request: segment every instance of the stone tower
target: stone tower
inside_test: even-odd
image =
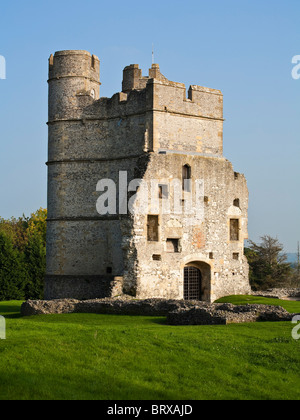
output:
[[[248,266],[243,252],[247,231],[248,192],[245,177],[234,171],[230,162],[223,157],[223,99],[221,91],[191,85],[187,95],[185,85],[170,81],[162,75],[157,64],[152,65],[148,76],[143,76],[138,64],[124,68],[122,90],[111,98],[99,98],[100,60],[85,51],[62,51],[49,58],[49,123],[47,255],[47,267],[45,293],[46,299],[65,298],[85,299],[106,297],[124,292],[140,298],[155,297],[212,301],[224,295],[249,293]],[[98,211],[107,205],[108,211]]]

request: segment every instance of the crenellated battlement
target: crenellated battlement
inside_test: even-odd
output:
[[[187,91],[185,84],[168,80],[161,72],[158,64],[152,65],[147,76],[142,76],[142,71],[137,64],[132,64],[124,68],[122,86],[122,91],[115,94],[110,98],[100,97],[100,62],[98,57],[82,50],[77,51],[68,50],[57,52],[49,58],[49,124],[61,121],[98,121],[98,132],[101,139],[100,144],[104,141],[103,132],[99,125],[104,127],[108,124],[112,133],[107,135],[105,146],[102,151],[106,150],[108,154],[113,147],[115,156],[118,150],[114,145],[120,140],[122,144],[122,155],[127,154],[121,137],[130,139],[142,154],[144,150],[158,152],[163,151],[201,154],[207,156],[222,157],[223,145],[223,96],[220,90],[212,89],[195,85],[191,85]],[[94,155],[87,143],[84,155]],[[133,148],[127,143],[127,152]],[[112,148],[109,146],[112,141]]]
[[[64,51],[60,51],[55,53],[55,55],[51,54],[49,60],[49,80],[54,79],[58,79],[68,77],[84,77],[94,81],[100,84],[99,77],[100,79],[100,61],[98,57],[94,55],[92,55],[88,52],[83,50],[66,50]]]
[[[147,110],[151,109],[158,111],[180,113],[199,117],[221,119],[223,118],[223,97],[221,91],[195,85],[189,86],[188,95],[184,84],[168,80],[161,72],[158,64],[153,64],[149,71],[149,76],[143,76],[138,64],[132,64],[124,68],[122,86],[122,91],[114,95],[108,100],[101,98],[99,90],[100,82],[100,61],[98,57],[83,50],[66,50],[57,52],[49,57],[49,83],[54,82],[58,85],[54,96],[69,97],[91,97],[90,101],[85,100],[78,104],[73,99],[72,106],[67,107],[70,113],[72,107],[77,108],[91,105],[93,100],[101,102],[94,107],[99,110],[105,103],[109,108],[120,106],[120,110],[124,110],[125,102],[130,112],[142,103],[136,104],[136,99],[141,97],[133,92],[146,90],[147,104]],[[135,112],[142,111],[136,108]],[[54,102],[51,97],[50,103]],[[89,113],[92,111],[89,106]]]
[[[142,71],[137,64],[133,64],[124,69],[122,87],[122,92],[116,93],[110,98],[101,98],[88,109],[89,115],[91,112],[95,118],[100,114],[112,118],[125,113],[129,114],[149,111],[166,112],[211,119],[223,120],[223,96],[220,90],[212,89],[195,85],[190,86],[187,94],[186,86],[182,83],[174,82],[169,80],[161,74],[158,64],[154,64],[149,70],[149,76],[142,76]],[[102,108],[107,106],[107,110]]]

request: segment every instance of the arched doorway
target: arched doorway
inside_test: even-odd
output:
[[[201,300],[201,280],[202,278],[201,271],[197,268],[193,266],[188,266],[184,268],[184,299],[187,300]]]
[[[198,300],[210,302],[211,296],[211,269],[210,265],[202,261],[194,261],[186,264],[184,268],[184,286],[183,295],[185,300]]]

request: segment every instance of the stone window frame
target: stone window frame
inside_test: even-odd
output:
[[[148,214],[146,218],[146,234],[147,242],[154,243],[160,242],[160,215],[158,214]],[[157,219],[157,240],[150,239],[149,230],[149,218],[151,218],[152,217],[156,217]]]
[[[188,164],[186,164],[182,166],[182,190],[185,192],[191,192],[191,187],[192,173],[192,169],[190,165]],[[190,182],[185,182],[185,181],[189,181]]]
[[[166,252],[170,254],[174,254],[181,253],[181,249],[180,238],[176,237],[172,238],[173,237],[166,239]],[[173,243],[174,247],[174,251],[169,250],[168,245],[171,241]],[[175,246],[174,244],[175,242],[176,244]]]
[[[241,219],[238,217],[230,217],[229,222],[229,242],[233,243],[237,243],[240,242],[241,238]],[[238,221],[237,234],[238,232],[238,239],[232,239],[232,221]]]
[[[158,193],[159,199],[168,199],[169,197],[169,186],[170,185],[161,183],[159,184],[158,185]]]

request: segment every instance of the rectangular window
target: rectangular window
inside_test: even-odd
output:
[[[161,255],[157,254],[153,254],[152,259],[155,261],[161,261],[162,257],[161,259]]]
[[[168,185],[162,184],[161,184],[158,186],[159,190],[159,198],[162,199],[168,199],[169,193],[168,189]]]
[[[155,215],[148,215],[147,220],[147,240],[149,241],[158,242],[159,240],[159,216]]]
[[[239,219],[230,219],[230,240],[233,241],[239,241]]]
[[[239,260],[239,253],[233,253],[233,259],[235,260]]]
[[[167,239],[166,243],[167,245],[167,252],[170,253],[178,253],[179,251],[179,239]]]

